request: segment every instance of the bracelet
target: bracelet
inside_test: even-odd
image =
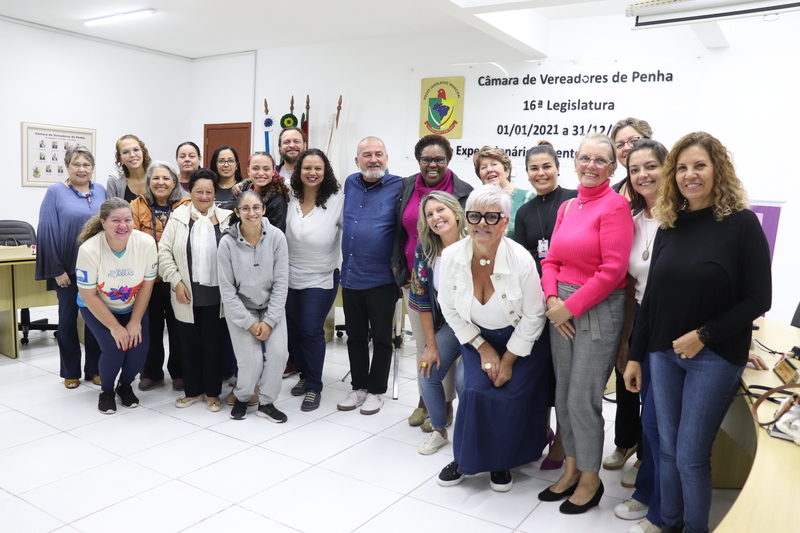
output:
[[[696,330],[696,332],[700,341],[701,342],[705,345],[709,345],[710,343],[710,336],[705,326],[702,326]]]

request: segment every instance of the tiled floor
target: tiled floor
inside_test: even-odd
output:
[[[0,355],[0,531],[5,533],[74,532],[190,532],[249,531],[315,533],[441,531],[492,533],[511,532],[541,533],[566,531],[622,533],[634,523],[616,519],[611,509],[632,493],[619,485],[623,471],[600,473],[607,489],[599,507],[581,516],[559,515],[557,505],[540,503],[535,496],[558,476],[558,472],[540,471],[536,462],[514,471],[514,490],[501,494],[488,489],[488,475],[472,477],[457,487],[441,488],[434,482],[439,470],[453,458],[451,445],[427,458],[415,450],[426,436],[405,422],[417,400],[412,343],[408,341],[400,363],[400,400],[388,400],[380,413],[371,416],[336,411],[336,403],[346,395],[350,384],[341,382],[349,367],[344,339],[334,339],[328,346],[321,408],[308,414],[299,410],[301,399],[289,395],[296,378],[286,379],[278,406],[290,416],[286,424],[276,425],[251,414],[245,421],[231,421],[227,409],[211,414],[203,402],[186,409],[175,409],[173,400],[180,395],[168,386],[140,394],[141,407],[107,416],[96,411],[98,387],[84,382],[75,390],[65,389],[60,378],[58,349],[52,334],[34,333],[18,361]],[[716,490],[711,522],[719,521],[737,493]],[[606,454],[613,449],[613,403],[604,405]],[[33,314],[55,318],[55,308],[43,308]]]

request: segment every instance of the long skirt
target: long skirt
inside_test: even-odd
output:
[[[470,345],[461,345],[462,362],[464,369],[464,393],[459,399],[453,442],[455,459],[460,473],[469,475],[489,471],[503,471],[538,460],[542,453],[546,438],[546,420],[548,404],[548,379],[550,351],[548,344],[540,339],[534,344],[530,354],[517,358],[513,366],[511,379],[501,387],[495,387],[482,369],[479,353]],[[481,328],[481,335],[497,352],[502,358],[514,328],[510,326],[500,330],[489,330]]]

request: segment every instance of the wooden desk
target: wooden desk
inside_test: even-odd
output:
[[[796,508],[796,503],[800,497],[800,447],[791,442],[770,437],[766,430],[756,424],[749,414],[753,403],[750,399],[738,401],[747,406],[746,410],[735,409],[736,403],[729,414],[733,425],[743,426],[742,441],[754,440],[754,454],[749,474],[734,504],[716,529],[714,533],[739,533],[791,531],[798,531]],[[793,346],[800,346],[800,329],[771,320],[762,318],[756,321],[760,329],[754,332],[754,337],[773,350],[790,351]],[[742,378],[744,386],[756,384],[774,387],[783,384],[772,370],[760,371],[746,369]],[[775,405],[765,401],[759,409],[759,419],[764,420],[775,411]],[[779,358],[756,349],[771,369]]]
[[[35,281],[35,256],[31,255],[29,247],[0,248],[0,353],[13,358],[19,357],[18,309],[28,308],[58,304],[55,291],[46,291],[46,281]]]

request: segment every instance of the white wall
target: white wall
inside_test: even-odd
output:
[[[688,26],[631,32],[632,21],[623,17],[595,17],[551,22],[548,60],[635,58],[692,55],[701,59],[700,75],[696,81],[697,112],[675,117],[675,122],[668,125],[653,124],[658,139],[658,130],[685,133],[702,128],[719,137],[732,153],[739,173],[753,200],[785,200],[776,247],[773,272],[775,290],[771,317],[788,323],[800,297],[794,265],[800,262],[800,252],[794,244],[795,228],[800,227],[800,187],[794,165],[788,165],[782,154],[793,154],[796,146],[796,125],[800,123],[800,109],[796,95],[796,66],[800,51],[800,41],[796,35],[800,22],[800,13],[791,13],[770,24],[755,18],[728,22],[730,48],[715,50],[705,49]],[[417,35],[404,39],[362,40],[260,51],[258,55],[254,135],[260,138],[261,102],[267,96],[277,119],[287,111],[290,96],[302,101],[309,92],[312,99],[311,145],[324,148],[328,115],[334,111],[338,94],[343,94],[341,157],[348,172],[354,171],[353,157],[357,141],[365,135],[377,135],[386,141],[392,173],[407,175],[417,170],[412,151],[417,135],[419,80],[425,75],[449,76],[459,63],[516,62],[526,59],[518,52],[492,40],[475,35],[444,34],[432,39]],[[462,178],[476,182],[470,163],[463,158],[454,160],[451,166]],[[669,147],[678,137],[660,139]]]
[[[21,121],[96,129],[96,179],[104,185],[108,175],[113,172],[115,142],[123,134],[134,133],[144,141],[153,159],[174,160],[175,146],[188,137],[191,114],[190,85],[192,66],[190,61],[98,42],[0,21],[0,160],[7,162],[2,178],[5,193],[0,196],[1,218],[25,220],[37,226],[39,206],[46,188],[21,186]]]

